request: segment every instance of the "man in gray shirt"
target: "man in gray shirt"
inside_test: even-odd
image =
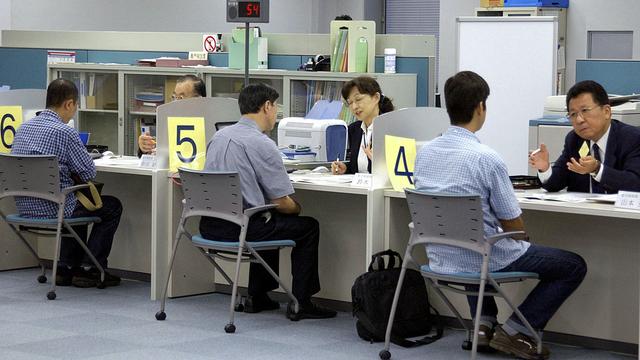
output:
[[[217,132],[208,144],[205,171],[233,171],[239,173],[244,208],[276,203],[276,210],[255,215],[249,220],[246,241],[260,241],[290,239],[296,242],[291,254],[293,282],[292,291],[300,303],[299,313],[294,313],[291,304],[287,310],[287,317],[293,321],[308,318],[330,318],[336,316],[336,312],[311,303],[311,296],[320,290],[318,271],[318,256],[319,224],[314,218],[298,216],[302,207],[290,197],[294,192],[276,145],[267,135],[275,126],[277,109],[276,102],[279,95],[275,89],[263,84],[252,84],[242,89],[238,100],[242,118],[235,125],[227,127]],[[277,288],[278,284],[261,264],[251,263],[248,290],[249,295],[243,311],[252,313],[279,308],[279,304],[268,297],[267,292]],[[225,220],[203,217],[200,223],[200,232],[204,238],[237,241],[241,227]],[[277,273],[279,260],[279,250],[259,252],[267,264]]]

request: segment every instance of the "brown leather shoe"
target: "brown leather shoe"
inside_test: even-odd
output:
[[[545,360],[549,358],[550,352],[545,346],[542,346],[542,350],[541,354],[537,354],[537,345],[535,340],[525,335],[520,333],[510,336],[498,325],[495,329],[494,333],[489,345],[493,348],[504,353],[513,355],[520,358],[534,360],[543,359]]]

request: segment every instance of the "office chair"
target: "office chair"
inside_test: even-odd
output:
[[[238,290],[237,286],[241,262],[253,262],[261,264],[280,285],[293,302],[295,313],[299,311],[298,301],[289,289],[259,255],[257,251],[279,249],[296,246],[293,240],[278,240],[251,242],[245,241],[247,228],[251,216],[276,207],[272,204],[250,208],[243,211],[243,201],[239,175],[235,172],[209,172],[197,171],[179,168],[180,177],[184,194],[183,211],[176,233],[166,281],[163,290],[160,310],[156,314],[156,320],[166,320],[165,305],[168,285],[177,249],[182,236],[189,238],[192,242],[222,275],[232,288],[229,323],[225,327],[225,332],[234,333],[236,329],[234,322],[234,316],[236,308],[240,311],[243,307],[236,302]],[[234,242],[206,239],[198,235],[191,235],[185,228],[186,221],[190,218],[204,216],[222,219],[239,225],[241,229],[238,241]],[[233,282],[215,260],[236,261],[235,274]]]
[[[50,155],[13,155],[0,153],[0,200],[10,197],[31,197],[51,201],[58,205],[58,213],[57,218],[30,218],[15,214],[6,215],[0,211],[0,216],[27,247],[29,251],[39,263],[41,274],[37,277],[38,282],[43,283],[47,280],[44,264],[33,247],[24,237],[22,232],[34,233],[40,236],[55,237],[56,241],[53,265],[51,286],[46,298],[53,301],[56,297],[56,280],[57,266],[60,253],[61,239],[66,236],[75,239],[101,273],[101,280],[98,284],[98,288],[104,288],[104,269],[97,261],[84,242],[71,226],[88,226],[101,221],[100,217],[84,217],[70,218],[64,217],[65,200],[68,195],[80,189],[89,187],[85,184],[77,185],[60,190],[59,167],[57,157]]]
[[[385,337],[385,346],[379,355],[381,359],[386,360],[392,356],[389,351],[391,332],[400,291],[406,270],[410,263],[417,264],[412,257],[413,248],[417,245],[444,245],[466,249],[479,253],[483,259],[480,273],[439,274],[431,270],[428,264],[420,267],[422,276],[455,315],[466,331],[467,337],[462,346],[465,350],[471,349],[471,358],[476,359],[478,334],[483,300],[483,296],[499,296],[503,298],[530,332],[534,335],[537,345],[537,352],[541,355],[542,347],[541,337],[502,290],[500,284],[539,278],[538,274],[531,272],[488,272],[489,259],[491,255],[492,245],[498,241],[525,232],[519,231],[499,233],[485,238],[482,207],[480,197],[476,195],[463,195],[428,193],[405,189],[406,198],[412,221],[409,225],[411,233],[394,298]],[[443,293],[441,289],[449,290],[461,294],[478,296],[478,300],[473,331],[464,321],[460,314]],[[466,285],[479,285],[478,291],[464,289]]]

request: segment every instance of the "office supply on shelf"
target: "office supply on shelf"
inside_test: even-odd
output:
[[[268,69],[268,40],[266,37],[262,37],[260,29],[256,27],[249,29],[249,69]],[[229,56],[229,68],[238,69],[244,69],[245,35],[245,31],[244,27],[239,29],[233,29],[231,42],[228,46]]]
[[[375,55],[376,25],[374,21],[343,21],[339,20],[330,22],[330,49],[332,53],[331,60],[331,71],[338,72],[373,72],[375,69]]]
[[[278,147],[290,149],[286,152],[290,154],[292,159],[298,158],[302,160],[302,154],[295,155],[295,149],[299,149],[306,146],[309,150],[305,155],[305,160],[313,154],[314,161],[329,161],[337,157],[343,159],[345,158],[347,138],[347,126],[345,122],[341,120],[331,119],[319,119],[285,118],[280,121],[278,128]]]

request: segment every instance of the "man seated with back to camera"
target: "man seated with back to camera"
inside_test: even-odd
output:
[[[195,75],[189,74],[179,77],[172,95],[172,100],[179,100],[197,97],[206,97],[206,86],[203,80]],[[138,157],[140,157],[144,154],[150,154],[154,153],[156,146],[156,142],[149,132],[139,135],[138,142]]]
[[[489,95],[489,85],[478,74],[468,71],[463,71],[448,79],[444,88],[446,107],[452,124],[443,135],[425,144],[417,154],[415,166],[415,182],[417,190],[430,192],[480,195],[484,217],[484,235],[490,236],[503,231],[525,231],[519,205],[509,178],[506,165],[501,157],[492,149],[482,144],[475,133],[482,128],[487,114],[486,101]],[[493,246],[489,264],[489,272],[534,272],[539,274],[539,282],[518,308],[534,329],[543,329],[562,304],[581,283],[586,273],[586,264],[580,256],[568,251],[532,244],[524,239],[507,238],[496,242]],[[498,309],[494,297],[484,297],[482,306],[478,344],[479,349],[489,347],[526,359],[537,359],[536,344],[533,336],[514,313],[501,327],[497,322]],[[470,250],[439,245],[429,245],[427,249],[429,264],[433,271],[446,274],[469,272],[476,273],[481,272],[482,256]],[[477,296],[467,296],[472,317],[476,314]],[[550,356],[548,349],[543,347],[543,358]],[[469,288],[477,291],[477,286]]]
[[[53,155],[57,157],[60,169],[60,188],[66,188],[74,185],[76,179],[84,183],[96,177],[96,168],[79,136],[77,130],[67,125],[76,113],[78,105],[78,90],[74,83],[65,79],[56,79],[48,85],[46,99],[46,109],[20,127],[16,133],[12,148],[12,154],[23,155]],[[112,196],[102,195],[103,207],[94,211],[89,211],[79,202],[74,194],[70,193],[65,200],[64,217],[99,217],[101,222],[93,224],[87,243],[88,248],[103,268],[107,270],[107,258],[110,253],[115,233],[118,227],[122,211],[121,201]],[[93,265],[75,239],[66,238],[62,239],[57,272],[55,281],[57,286],[96,287],[101,273]],[[16,198],[16,205],[21,216],[36,218],[57,218],[58,206],[50,201],[27,197]],[[120,282],[120,278],[105,272],[105,286],[117,286]],[[80,239],[87,240],[88,226],[73,226]]]
[[[299,215],[301,207],[291,196],[294,191],[276,144],[266,135],[274,128],[276,121],[278,92],[265,84],[250,84],[240,92],[238,101],[242,118],[235,124],[217,131],[208,145],[204,171],[233,171],[239,173],[244,209],[273,203],[278,206],[273,210],[254,215],[249,222],[246,235],[246,241],[263,241],[283,239],[293,240],[296,244],[291,253],[292,293],[298,299],[300,306],[298,313],[294,313],[290,303],[287,309],[287,317],[293,321],[308,318],[329,318],[337,316],[335,311],[323,308],[311,302],[311,297],[320,290],[318,266],[319,223],[313,218]],[[261,264],[250,263],[248,295],[244,312],[254,313],[266,310],[279,309],[279,303],[270,299],[267,292],[278,288],[278,283]],[[200,223],[200,232],[204,238],[238,241],[241,227],[225,220],[203,217]],[[277,274],[279,267],[279,250],[260,251],[260,255]]]
[[[567,92],[566,99],[568,113],[573,129],[566,137],[563,152],[551,167],[549,160],[549,153],[545,144],[541,144],[539,150],[529,154],[529,164],[538,170],[538,176],[547,191],[558,191],[565,188],[569,191],[599,193],[616,193],[621,190],[632,191],[640,191],[640,130],[636,127],[612,119],[612,112],[607,92],[601,85],[593,81],[588,80],[577,83]],[[583,157],[580,153],[583,146],[590,154]]]

